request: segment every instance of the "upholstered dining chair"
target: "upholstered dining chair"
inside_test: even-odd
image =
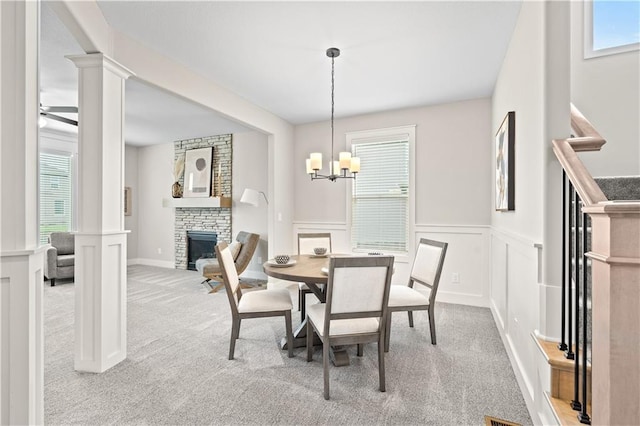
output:
[[[331,233],[298,233],[298,254],[314,255],[314,248],[327,248],[327,253],[331,253],[332,249],[331,240]],[[306,299],[306,295],[312,292],[305,283],[298,283],[299,290],[298,295],[298,308],[301,314],[301,321],[305,319]]]
[[[431,339],[431,344],[436,345],[436,334],[434,308],[437,291],[447,249],[449,243],[422,238],[418,244],[409,280],[408,285],[397,285],[391,286],[389,297],[389,314],[387,318],[386,329],[385,352],[389,352],[391,319],[393,312],[402,311],[408,311],[409,326],[413,328],[413,311],[420,310],[428,311]],[[415,283],[423,285],[427,288],[427,292],[420,292],[413,287]]]
[[[387,311],[387,305],[394,260],[394,256],[364,256],[360,257],[349,257],[331,258],[329,264],[326,303],[310,305],[307,311],[307,362],[312,361],[314,329],[322,343],[322,351],[324,386],[324,398],[329,400],[329,348],[333,345],[342,345],[357,344],[357,355],[363,356],[363,343],[378,342],[379,390],[385,392],[384,337]]]
[[[235,343],[238,338],[242,319],[280,316],[284,316],[285,320],[288,352],[289,358],[293,357],[293,341],[291,311],[293,306],[289,292],[285,289],[278,289],[249,291],[243,294],[241,288],[232,253],[226,242],[222,242],[215,246],[216,255],[221,269],[223,281],[230,304],[232,316],[232,325],[229,355],[229,360],[234,358]]]

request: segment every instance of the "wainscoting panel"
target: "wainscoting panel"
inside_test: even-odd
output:
[[[485,226],[427,225],[416,225],[413,236],[415,243],[422,237],[448,242],[449,245],[443,271],[437,300],[442,302],[489,307],[489,227]],[[299,222],[295,222],[294,227],[292,247],[297,250],[297,234],[301,232],[331,232],[333,251],[337,253],[351,253],[351,245],[346,223]],[[397,285],[407,285],[413,261],[415,247],[413,246],[407,256],[396,256],[395,269],[392,284]],[[458,283],[452,282],[454,272],[460,278]]]
[[[456,226],[416,225],[415,242],[416,246],[420,238],[425,238],[448,242],[448,247],[439,286],[437,300],[443,302],[485,307],[489,307],[489,228],[485,226]],[[410,253],[409,259],[413,259],[414,254]],[[409,270],[406,275],[408,280]]]
[[[524,396],[528,404],[532,404],[536,399],[539,372],[537,367],[538,361],[538,353],[531,335],[539,327],[540,303],[540,292],[538,280],[539,270],[539,251],[535,242],[514,234],[495,229],[491,230],[491,308],[499,330],[511,359]]]

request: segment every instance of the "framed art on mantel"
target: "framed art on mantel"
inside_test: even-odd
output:
[[[192,149],[185,152],[184,188],[183,197],[187,198],[192,197],[208,197],[211,195],[212,177],[212,170],[213,148],[209,147],[206,148]]]
[[[495,137],[496,167],[496,211],[510,211],[515,210],[515,115],[515,111],[510,111],[504,119]]]

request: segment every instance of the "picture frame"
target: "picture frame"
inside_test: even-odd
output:
[[[496,169],[495,174],[495,207],[496,211],[511,211],[515,210],[515,111],[510,111],[506,115],[497,132],[495,138]]]
[[[131,216],[132,214],[132,191],[131,187],[125,187],[124,190],[124,215],[127,216]]]
[[[210,197],[214,178],[212,171],[213,147],[207,147],[205,148],[186,150],[185,157],[184,184],[183,197],[188,198],[203,198]]]

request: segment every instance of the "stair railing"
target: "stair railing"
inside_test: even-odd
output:
[[[589,344],[587,330],[587,294],[588,282],[586,253],[588,245],[588,219],[586,214],[581,212],[583,204],[579,195],[568,178],[563,170],[563,225],[562,242],[563,246],[562,277],[561,324],[561,340],[557,349],[564,351],[565,357],[574,360],[574,395],[570,405],[574,410],[579,411],[578,418],[581,423],[590,424],[590,417],[587,411],[588,402],[587,387],[587,349]]]
[[[588,403],[587,371],[589,342],[587,330],[588,312],[588,275],[587,271],[588,259],[586,255],[588,244],[588,217],[583,211],[584,205],[591,205],[608,200],[579,158],[576,152],[599,151],[606,142],[575,107],[571,104],[571,123],[573,131],[578,137],[553,141],[553,149],[563,168],[562,192],[563,196],[563,223],[562,245],[563,249],[561,303],[561,340],[557,349],[564,351],[566,359],[574,359],[574,396],[570,407],[579,412],[578,419],[581,423],[590,424],[591,420],[587,411]]]

